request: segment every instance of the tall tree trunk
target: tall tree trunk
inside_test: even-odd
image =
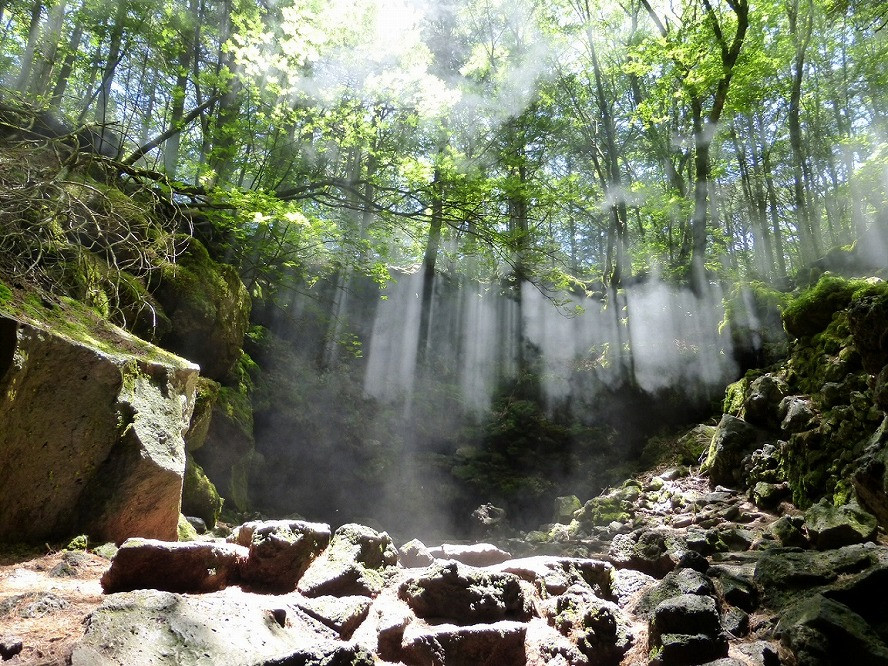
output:
[[[631,268],[628,264],[627,236],[628,230],[628,217],[625,199],[625,194],[622,190],[615,129],[612,112],[604,89],[602,73],[594,44],[594,37],[589,26],[587,32],[588,46],[593,67],[599,109],[605,134],[607,182],[605,188],[606,198],[609,202],[613,220],[612,225],[615,233],[613,262],[607,268],[607,275],[611,284],[620,285],[624,276],[628,278]]]
[[[112,111],[109,107],[111,103],[111,92],[117,67],[122,57],[122,44],[128,7],[128,0],[117,0],[117,8],[109,34],[108,51],[98,92],[97,103],[95,117],[100,127],[98,133],[99,142],[96,148],[99,153],[104,154],[110,151],[118,151],[120,147],[116,145],[109,139],[110,135],[105,126],[114,120]]]
[[[756,193],[754,181],[757,175],[750,172],[750,166],[748,161],[744,144],[740,140],[735,123],[731,124],[731,137],[738,163],[741,179],[741,183],[749,214],[754,245],[753,247],[754,259],[757,274],[767,279],[773,270],[773,259],[769,235],[764,217],[764,211],[760,204],[763,203],[757,195],[761,195],[761,187]]]
[[[34,0],[31,6],[28,36],[24,51],[21,58],[21,69],[15,85],[16,89],[23,92],[27,91],[31,79],[33,63],[40,33],[40,29],[43,4],[41,0]]]
[[[56,78],[56,82],[51,95],[50,103],[50,107],[54,109],[60,109],[66,91],[70,76],[72,72],[83,34],[83,26],[79,18],[75,25],[69,40],[64,60]]]
[[[770,276],[775,269],[775,254],[772,239],[772,231],[769,227],[767,218],[768,212],[768,206],[765,193],[764,178],[758,141],[751,114],[746,114],[746,132],[752,169],[750,176],[751,187],[755,203],[756,215],[756,220],[759,226],[765,252],[766,275]]]
[[[432,184],[432,202],[430,226],[423,259],[423,287],[421,303],[419,336],[417,346],[417,364],[420,369],[424,369],[427,365],[430,340],[431,336],[432,309],[434,290],[436,262],[441,240],[443,224],[443,203],[444,187],[440,167],[435,166]]]
[[[711,170],[710,157],[711,137],[707,135],[713,129],[705,126],[702,111],[702,103],[699,97],[694,95],[691,100],[691,105],[694,134],[694,206],[691,224],[691,240],[690,255],[695,287],[700,287],[704,278],[705,264],[705,257],[707,246],[708,224],[709,179]],[[686,255],[686,248],[683,248],[683,255]]]
[[[780,225],[780,210],[777,198],[777,189],[774,184],[774,171],[771,165],[771,150],[765,130],[764,120],[761,113],[757,113],[755,118],[759,139],[759,144],[762,148],[762,174],[765,180],[765,189],[768,199],[768,215],[771,221],[771,229],[774,239],[774,257],[777,261],[777,273],[779,277],[785,278],[787,274],[786,263],[786,252],[783,246],[783,232]]]
[[[60,43],[66,7],[66,0],[60,0],[50,9],[41,34],[39,53],[28,87],[32,94],[39,98],[44,96],[48,91],[51,79],[52,69],[55,64]]]
[[[791,0],[786,7],[790,30],[795,43],[795,53],[791,83],[791,90],[788,113],[789,136],[792,155],[793,197],[796,215],[796,222],[800,240],[800,257],[804,264],[817,258],[818,250],[812,227],[805,186],[804,164],[805,158],[803,151],[800,119],[801,93],[804,72],[806,51],[811,36],[813,20],[813,8],[810,0],[806,0],[806,10],[800,34],[798,23],[799,13],[799,0]]]

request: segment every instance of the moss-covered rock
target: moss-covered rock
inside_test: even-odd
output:
[[[868,374],[878,374],[888,362],[888,288],[881,293],[870,293],[857,297],[852,301],[848,314],[849,328],[856,347],[861,356],[863,367]],[[877,290],[876,282],[873,287],[873,291]]]
[[[249,324],[250,298],[234,267],[213,261],[202,244],[194,238],[187,238],[185,250],[175,264],[167,264],[162,268],[160,282],[154,294],[169,316],[173,328],[161,341],[163,346],[199,364],[203,375],[222,382],[240,355],[245,333]]]
[[[187,455],[183,486],[182,503],[182,511],[185,515],[201,517],[210,529],[214,527],[221,513],[223,501],[214,485],[206,476],[202,468],[194,462],[191,457]]]
[[[848,279],[826,274],[817,283],[794,298],[783,310],[783,320],[786,330],[791,336],[800,338],[809,337],[825,330],[836,313],[847,308],[854,299],[885,294],[888,287],[881,281],[858,279]]]
[[[212,412],[205,442],[199,449],[193,452],[195,460],[203,469],[222,495],[231,501],[235,507],[242,511],[249,507],[247,487],[250,462],[254,451],[253,415],[250,397],[242,388],[222,387],[218,388],[217,396]]]
[[[212,418],[213,410],[217,400],[221,386],[213,380],[203,377],[199,377],[196,383],[196,389],[193,414],[189,428],[185,435],[186,448],[188,452],[194,452],[203,446],[206,440]]]
[[[698,464],[702,455],[708,448],[716,429],[715,426],[700,424],[677,435],[661,435],[649,438],[645,445],[640,458],[640,464],[643,468],[648,469],[664,465],[693,466]]]
[[[724,318],[720,328],[729,330],[733,346],[734,352],[743,367],[758,367],[769,364],[780,358],[785,353],[786,337],[781,317],[788,300],[787,295],[759,281],[753,281],[746,283],[737,283],[725,301]]]
[[[574,513],[574,517],[582,528],[586,528],[594,526],[605,526],[615,521],[623,523],[630,521],[632,517],[632,503],[639,498],[640,490],[635,485],[627,487],[614,489],[601,496],[588,500],[581,509]]]
[[[82,532],[101,539],[121,541],[131,536],[174,538],[185,462],[182,435],[190,418],[197,367],[154,347],[99,319],[91,310],[72,302],[45,302],[32,294],[13,299],[3,307],[11,314],[0,317],[0,469],[5,480],[0,486],[0,535],[15,535],[18,540],[43,540]]]
[[[177,531],[177,541],[182,542],[195,541],[199,538],[196,530],[188,521],[184,515],[180,513],[178,518]]]
[[[711,485],[735,486],[742,481],[742,473],[741,462],[746,454],[753,450],[760,434],[750,423],[724,413],[710,444],[706,458],[701,467],[701,473],[709,475]]]

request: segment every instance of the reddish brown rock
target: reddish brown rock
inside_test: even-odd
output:
[[[191,542],[179,543],[137,538],[128,540],[119,548],[112,561],[111,566],[101,578],[102,589],[107,593],[122,592],[140,589],[153,589],[172,592],[209,592],[219,590],[237,581],[241,564],[247,559],[248,550],[236,544],[201,542]]]
[[[471,566],[482,567],[496,565],[511,559],[511,554],[489,543],[478,543],[465,545],[449,544],[443,544],[438,547],[429,548],[428,553],[435,559],[454,560]]]

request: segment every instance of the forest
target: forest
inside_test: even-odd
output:
[[[609,666],[888,666],[888,605],[888,526],[888,2],[875,0],[0,0],[0,656],[5,664],[101,664]]]
[[[678,3],[561,1],[552,3],[479,1],[417,2],[103,2],[10,2],[0,4],[3,98],[24,100],[71,127],[92,126],[98,152],[157,175],[181,205],[225,215],[241,252],[250,247],[253,256],[237,256],[251,291],[265,294],[348,265],[384,281],[389,267],[472,271],[485,278],[505,272],[552,287],[599,282],[614,286],[654,270],[681,277],[693,267],[720,276],[783,280],[834,247],[850,243],[872,225],[885,199],[885,9],[875,0],[689,1]]]
[[[262,506],[278,511],[369,511],[355,493],[399,507],[407,484],[419,498],[431,487],[459,516],[487,498],[525,513],[569,482],[590,493],[619,475],[659,427],[710,413],[724,386],[748,369],[773,361],[784,336],[778,310],[786,292],[811,284],[851,256],[878,270],[888,258],[888,13],[878,0],[622,0],[454,0],[450,2],[277,0],[4,0],[0,6],[0,132],[17,146],[4,157],[2,200],[23,215],[4,216],[0,268],[7,277],[73,296],[148,339],[163,339],[155,265],[189,256],[181,234],[197,239],[215,261],[234,265],[253,305],[243,356],[232,369],[208,370],[245,445],[235,448],[256,484],[247,492],[210,453],[200,462],[232,507]],[[32,222],[49,197],[62,202],[75,252],[48,251],[58,231],[51,215]],[[129,203],[92,185],[70,186],[74,166],[129,196]],[[27,146],[45,138],[61,145],[52,169]],[[115,219],[114,240],[94,222],[97,198]],[[23,164],[34,164],[19,186],[9,174]],[[158,223],[133,212],[132,203],[158,213]],[[379,500],[381,478],[398,482]]]

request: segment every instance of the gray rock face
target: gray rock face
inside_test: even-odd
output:
[[[774,608],[781,608],[794,601],[801,595],[808,594],[832,583],[844,574],[859,574],[868,570],[878,563],[883,551],[870,544],[861,544],[823,552],[804,551],[800,552],[768,552],[761,557],[755,565],[754,580],[763,591],[763,601],[765,605]]]
[[[817,415],[810,398],[803,396],[788,396],[779,403],[779,413],[781,417],[781,429],[785,432],[789,433],[802,432],[813,428],[816,424]]]
[[[877,520],[873,515],[864,511],[854,502],[837,507],[832,505],[828,500],[824,499],[804,513],[808,535],[815,547],[821,550],[826,550],[873,540],[876,536],[877,526]]]
[[[188,238],[186,251],[178,258],[177,264],[163,268],[161,280],[155,295],[172,322],[171,330],[162,340],[163,346],[199,364],[205,376],[218,381],[224,380],[227,373],[239,356],[244,336],[249,324],[250,297],[235,268],[212,260],[201,243],[193,238]]]
[[[643,616],[649,617],[663,601],[679,596],[689,594],[715,597],[716,591],[712,580],[705,575],[692,569],[682,569],[669,573],[657,585],[646,592],[639,601],[636,611]]]
[[[0,535],[9,540],[39,541],[86,532],[98,540],[121,542],[132,536],[175,540],[185,462],[183,434],[188,428],[198,367],[131,337],[119,329],[108,328],[103,334],[114,338],[114,351],[105,351],[102,342],[89,343],[51,333],[34,325],[0,317],[0,479]]]
[[[783,398],[787,395],[789,390],[784,380],[771,374],[767,374],[757,378],[750,384],[747,397],[744,404],[743,417],[751,424],[763,427],[773,427],[779,423],[778,406]]]
[[[418,617],[440,619],[465,624],[492,622],[508,619],[525,619],[529,614],[527,602],[517,576],[512,574],[490,572],[459,565],[455,561],[431,566],[419,575],[408,579],[399,586],[398,595]]]
[[[861,502],[876,516],[883,528],[888,528],[888,446],[888,417],[886,417],[868,442],[864,454],[859,460],[858,466],[852,477],[852,483]]]
[[[119,548],[112,561],[111,566],[102,577],[101,582],[105,593],[125,592],[141,588],[149,588],[173,592],[205,592],[216,591],[238,581],[240,564],[247,559],[249,552],[245,547],[234,544],[203,542],[187,542],[181,543],[144,539],[129,539]]]

